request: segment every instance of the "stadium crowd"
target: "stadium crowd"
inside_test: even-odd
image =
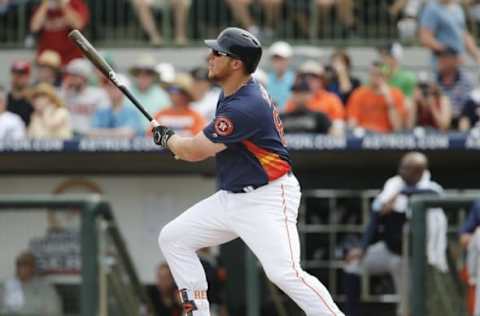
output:
[[[344,49],[335,50],[328,61],[312,58],[305,60],[297,67],[293,67],[294,50],[288,42],[278,41],[265,49],[264,60],[268,71],[259,70],[253,76],[263,84],[282,114],[286,132],[314,132],[338,136],[350,134],[409,132],[417,128],[440,132],[469,130],[477,125],[480,117],[480,88],[473,77],[462,68],[467,53],[480,64],[480,52],[467,28],[465,15],[460,4],[453,0],[434,0],[423,2],[410,0],[392,3],[391,12],[412,11],[415,7],[418,24],[418,35],[421,44],[432,52],[432,73],[418,73],[402,68],[403,47],[396,41],[378,48],[377,60],[370,66],[368,80],[362,82],[351,73],[355,63]],[[89,22],[89,8],[82,0],[61,0],[55,1],[42,1],[33,12],[30,23],[31,31],[37,33],[37,55],[34,61],[18,60],[11,64],[9,86],[0,89],[0,139],[38,138],[121,137],[129,138],[149,135],[149,124],[120,92],[89,63],[71,41],[63,40],[72,28],[84,28]],[[216,104],[220,91],[208,78],[208,69],[201,66],[183,73],[168,63],[158,64],[152,55],[141,55],[125,75],[120,75],[120,79],[130,86],[134,94],[146,108],[160,123],[171,127],[182,134],[196,134],[214,117]],[[250,18],[241,18],[239,13],[240,24],[258,34]],[[349,9],[348,1],[338,1],[339,10]],[[176,39],[183,44],[186,40],[182,30]],[[341,10],[344,23],[353,25]],[[265,6],[274,5],[265,0]],[[135,1],[136,5],[141,5],[142,1]]]

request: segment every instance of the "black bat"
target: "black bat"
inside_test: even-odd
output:
[[[96,68],[100,70],[112,83],[122,91],[125,95],[142,113],[150,122],[154,121],[153,117],[150,115],[124,84],[118,80],[115,72],[113,69],[106,61],[96,50],[88,40],[83,36],[81,32],[77,30],[74,30],[69,33],[68,37],[74,41],[76,45],[80,48],[86,57],[94,64]]]

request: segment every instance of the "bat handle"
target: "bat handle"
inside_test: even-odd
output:
[[[150,123],[153,127],[157,127],[161,125],[154,119],[153,118],[150,122]]]

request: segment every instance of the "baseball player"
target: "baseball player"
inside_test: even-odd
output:
[[[262,54],[261,44],[253,35],[239,28],[226,28],[216,39],[204,41],[211,51],[208,57],[209,78],[217,82],[223,89],[218,101],[215,118],[203,131],[192,137],[182,137],[174,134],[172,130],[155,122],[153,130],[155,143],[171,151],[177,159],[188,161],[200,161],[215,155],[216,160],[219,189],[216,193],[194,205],[163,228],[159,236],[159,244],[179,288],[186,313],[191,316],[205,316],[210,315],[207,297],[207,281],[196,251],[202,248],[222,244],[240,237],[259,259],[269,279],[289,296],[310,316],[344,316],[332,299],[326,288],[314,277],[303,271],[300,265],[300,247],[296,225],[301,192],[298,181],[292,173],[290,158],[283,137],[283,129],[277,108],[272,103],[265,89],[251,77],[259,62]]]

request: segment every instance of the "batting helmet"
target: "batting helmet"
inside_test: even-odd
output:
[[[260,42],[250,33],[242,29],[233,27],[229,27],[222,31],[216,39],[205,40],[205,44],[212,49],[223,53],[233,58],[239,59],[243,62],[248,73],[253,73],[255,70],[261,58],[262,50]]]

